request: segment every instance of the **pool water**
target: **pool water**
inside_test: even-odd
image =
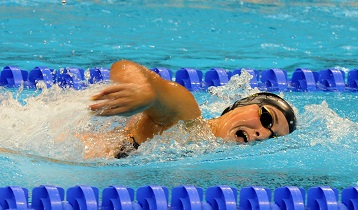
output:
[[[64,5],[59,1],[9,1],[0,3],[1,16],[0,20],[1,66],[16,66],[29,71],[38,65],[56,69],[72,66],[86,69],[97,66],[108,67],[118,59],[131,59],[149,67],[165,67],[175,71],[183,66],[200,69],[204,72],[213,67],[220,67],[230,70],[242,67],[258,69],[279,68],[287,70],[289,78],[296,68],[303,67],[317,71],[328,68],[336,68],[345,72],[358,67],[357,22],[358,6],[355,1],[264,1],[256,2],[236,1],[69,1]],[[157,137],[141,146],[137,153],[125,159],[104,159],[86,160],[82,158],[83,145],[70,133],[75,130],[88,128],[89,124],[108,126],[115,120],[122,124],[126,118],[98,118],[89,114],[87,108],[90,96],[102,89],[103,85],[94,85],[85,90],[51,88],[47,90],[0,88],[0,111],[0,147],[10,149],[12,153],[0,152],[0,186],[15,185],[30,188],[43,184],[52,184],[67,188],[80,183],[104,188],[115,183],[135,188],[149,184],[156,184],[171,187],[187,184],[203,187],[222,184],[240,188],[244,186],[257,185],[273,189],[281,186],[292,185],[307,188],[319,185],[326,185],[340,189],[357,184],[358,119],[356,106],[358,99],[357,92],[283,92],[284,98],[294,105],[299,114],[299,127],[293,134],[252,145],[239,145],[223,144],[221,140],[204,137],[196,142],[188,142],[184,134],[175,136],[168,135],[181,126],[171,129],[165,137]],[[242,89],[238,84],[228,84],[234,90],[217,88],[219,98],[203,91],[193,93],[200,105],[204,118],[216,117],[227,106],[226,95],[242,96],[253,90]]]

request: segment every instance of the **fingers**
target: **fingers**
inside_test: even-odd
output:
[[[132,115],[132,112],[130,107],[124,104],[120,105],[118,103],[114,103],[102,102],[104,103],[100,103],[92,105],[89,107],[94,113],[95,114],[101,116],[106,116],[117,115],[128,116]]]
[[[103,109],[96,112],[96,115],[101,116],[110,116],[115,115],[128,116],[132,115],[131,112],[126,109],[122,107],[118,107],[118,108],[107,109]]]
[[[128,105],[130,102],[130,91],[127,90],[125,85],[121,84],[117,84],[109,87],[105,89],[98,94],[92,96],[92,100],[97,101],[102,100],[102,102],[90,105],[89,108],[91,110],[97,115],[104,116],[106,116],[125,113],[129,109]]]
[[[111,94],[116,93],[121,93],[124,89],[125,91],[126,86],[123,84],[119,84],[108,87],[100,92],[100,93],[93,96],[92,95],[92,100],[104,100],[112,98],[111,95]]]
[[[98,103],[90,105],[89,108],[93,111],[103,110],[108,109],[112,109],[125,106],[125,104],[121,101],[123,100],[108,100]]]
[[[102,102],[90,105],[89,108],[91,110],[95,113],[94,114],[102,116],[106,116],[118,114],[120,115],[127,116],[127,114],[126,113],[133,109],[131,101],[128,97],[123,97],[125,98],[118,98],[114,100],[105,100]]]
[[[127,116],[143,111],[144,108],[149,106],[153,97],[148,97],[152,95],[150,95],[145,87],[147,87],[133,83],[128,83],[124,84],[117,84],[109,87],[105,89],[96,95],[92,96],[92,100],[99,102],[89,106],[89,109],[93,111],[94,114],[102,116],[118,115]]]

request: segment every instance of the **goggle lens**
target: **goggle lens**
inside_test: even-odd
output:
[[[271,134],[269,138],[273,138],[277,136],[275,134],[271,129],[273,125],[273,117],[271,113],[270,113],[268,109],[263,106],[261,107],[260,108],[260,114],[259,112],[260,117],[260,121],[263,127],[268,128],[266,129],[270,130]]]

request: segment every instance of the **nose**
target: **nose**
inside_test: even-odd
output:
[[[254,130],[252,134],[253,137],[250,139],[255,140],[261,141],[267,139],[271,136],[271,131],[269,131],[266,127],[265,129],[262,125],[261,127]]]

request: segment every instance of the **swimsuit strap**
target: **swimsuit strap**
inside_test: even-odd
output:
[[[116,158],[118,159],[128,157],[130,152],[133,150],[137,150],[140,145],[138,143],[133,136],[134,135],[130,135],[131,140],[132,138],[132,144],[131,142],[128,146],[122,145],[119,150],[119,151],[115,157]]]
[[[141,145],[138,144],[133,136],[130,137],[133,141],[132,145],[134,149],[139,149],[137,148]]]

